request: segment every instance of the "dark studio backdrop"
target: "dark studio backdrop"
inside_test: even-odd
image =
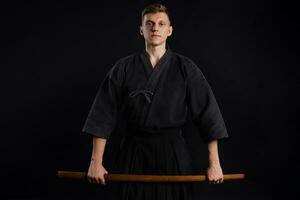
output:
[[[2,136],[0,140],[1,165],[1,199],[52,199],[61,197],[65,199],[106,199],[113,183],[104,186],[91,184],[86,181],[65,180],[56,178],[56,170],[87,171],[92,149],[91,136],[80,133],[99,86],[105,75],[117,59],[128,55],[144,47],[144,42],[138,31],[141,10],[152,1],[96,1],[92,2],[80,1],[43,1],[39,2],[17,1],[1,5],[2,24],[1,39],[2,58],[1,63],[1,108]],[[213,90],[226,123],[230,138],[219,143],[219,153],[224,173],[247,173],[246,181],[227,181],[220,185],[199,184],[198,193],[204,199],[283,199],[291,190],[299,195],[290,175],[297,171],[296,138],[289,133],[297,131],[288,122],[296,123],[297,118],[290,115],[296,113],[296,106],[288,113],[288,99],[297,97],[297,90],[288,86],[296,86],[295,71],[291,71],[287,68],[296,65],[292,59],[286,56],[295,56],[293,27],[295,14],[289,11],[278,1],[254,0],[232,0],[228,1],[216,0],[192,1],[161,1],[169,8],[173,22],[174,32],[168,43],[171,49],[194,60],[202,70]],[[183,131],[194,161],[195,171],[204,172],[207,162],[207,149],[190,120]],[[122,132],[122,120],[119,120],[117,127],[107,144],[104,157],[104,165],[109,172]]]

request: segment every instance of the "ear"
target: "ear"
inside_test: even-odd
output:
[[[140,34],[143,35],[142,25],[141,27],[140,25]]]
[[[169,30],[168,36],[171,36],[173,31],[173,27],[171,26],[170,25]]]

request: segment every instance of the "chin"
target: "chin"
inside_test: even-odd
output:
[[[165,42],[163,41],[150,41],[147,43],[153,46],[159,46],[163,44]]]

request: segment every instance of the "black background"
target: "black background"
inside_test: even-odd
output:
[[[106,73],[117,59],[128,55],[144,47],[144,42],[138,31],[141,10],[152,1],[133,0],[128,2],[120,1],[39,1],[12,1],[1,5],[1,132],[1,199],[52,199],[62,197],[66,199],[106,199],[113,183],[104,186],[91,184],[86,181],[60,179],[56,177],[57,170],[87,171],[91,152],[91,137],[80,132],[98,88]],[[173,36],[167,40],[172,50],[188,57],[195,61],[204,73],[214,92],[220,107],[229,132],[230,138],[219,143],[219,153],[224,173],[246,173],[247,177],[242,181],[229,181],[219,185],[198,184],[198,193],[202,199],[281,199],[291,192],[300,195],[296,188],[298,178],[297,135],[296,125],[297,119],[297,75],[296,12],[292,5],[283,5],[280,1],[252,0],[205,0],[201,1],[161,1],[169,8],[174,28]],[[206,146],[202,142],[193,124],[189,121],[185,129],[185,136],[193,157],[196,171],[204,172],[207,162]],[[108,171],[116,151],[122,128],[122,121],[117,127],[107,144],[104,157],[104,164]]]

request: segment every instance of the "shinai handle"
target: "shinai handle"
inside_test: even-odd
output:
[[[204,175],[145,175],[125,174],[105,174],[104,177],[106,181],[115,181],[136,182],[202,182],[206,181],[206,176]],[[87,174],[86,172],[64,171],[58,171],[58,177],[60,178],[81,179],[85,179],[87,178]],[[224,174],[224,180],[238,180],[246,178],[244,173],[240,173],[238,174]]]

